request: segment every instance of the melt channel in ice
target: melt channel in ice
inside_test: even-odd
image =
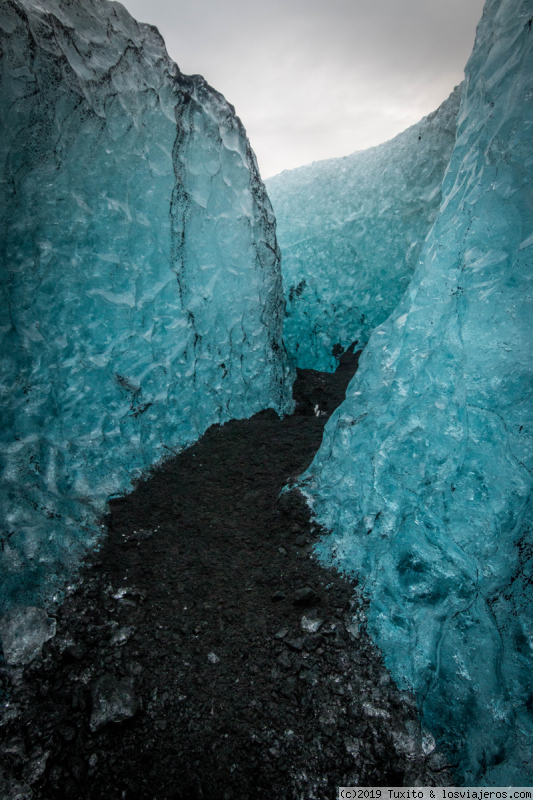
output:
[[[1,488],[0,606],[31,605],[61,582],[83,550],[94,541],[95,521],[110,495],[129,489],[132,477],[172,452],[195,441],[210,424],[250,415],[267,406],[283,412],[292,402],[281,332],[284,307],[274,217],[244,130],[232,107],[199,76],[185,77],[169,58],[159,33],[151,26],[137,23],[119,3],[96,0],[1,0],[0,7],[0,161]]]
[[[399,686],[415,689],[424,722],[448,753],[464,785],[528,786],[533,783],[533,522],[532,518],[533,454],[533,0],[487,0],[467,69],[454,150],[443,186],[441,208],[408,291],[390,318],[373,331],[345,400],[327,424],[323,444],[301,484],[319,521],[329,529],[317,547],[318,557],[359,578],[361,587],[370,600],[369,625]]]
[[[333,372],[338,364],[336,357],[355,341],[365,344],[372,329],[384,321],[395,308],[408,285],[418,261],[424,241],[436,217],[440,205],[442,181],[455,143],[456,120],[461,94],[460,85],[435,112],[386,143],[345,157],[322,161],[280,174],[264,181],[276,215],[278,241],[282,251],[282,274],[287,305],[283,339],[288,351],[297,367]]]

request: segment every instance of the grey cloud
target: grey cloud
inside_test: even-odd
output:
[[[237,0],[174,0],[125,0],[124,4],[136,19],[158,25],[170,54],[184,73],[200,73],[234,104],[245,125],[264,177],[311,161],[346,154],[386,140],[437,107],[462,78],[463,69],[473,46],[475,27],[482,13],[483,0],[327,0]]]

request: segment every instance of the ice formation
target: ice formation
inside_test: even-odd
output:
[[[343,351],[355,340],[365,343],[371,330],[386,319],[396,306],[409,283],[420,256],[421,248],[439,209],[442,183],[455,141],[456,118],[462,89],[458,86],[439,109],[389,142],[346,157],[327,160],[282,173],[265,182],[276,215],[278,240],[282,251],[282,273],[287,304],[284,337],[286,347],[298,367],[332,371],[338,366],[335,354]]]
[[[441,207],[410,287],[391,317],[373,331],[346,399],[328,423],[323,443],[302,483],[318,519],[331,530],[317,547],[320,557],[359,577],[361,588],[370,599],[369,625],[399,685],[416,690],[425,725],[447,750],[465,785],[530,785],[533,780],[533,582],[532,476],[533,460],[532,352],[533,336],[533,0],[488,0],[468,65],[458,121],[457,140],[443,186]]]
[[[43,644],[55,636],[56,630],[56,622],[54,618],[49,618],[45,610],[34,607],[17,607],[10,609],[0,620],[0,636],[4,658],[9,665],[25,665],[29,663],[40,654]]]
[[[2,485],[1,580],[0,605],[27,604],[57,584],[79,554],[94,539],[95,519],[110,495],[128,489],[132,478],[173,450],[196,440],[210,424],[251,414],[268,406],[283,412],[289,402],[286,360],[281,339],[283,300],[273,214],[242,124],[231,106],[199,76],[185,77],[168,57],[157,29],[135,21],[119,3],[95,0],[2,0],[0,7],[0,159],[1,343]]]

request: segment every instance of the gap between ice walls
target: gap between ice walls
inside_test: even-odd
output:
[[[0,608],[44,602],[64,582],[85,550],[97,541],[97,521],[109,496],[129,490],[133,479],[155,463],[197,440],[209,425],[272,407],[280,413],[291,409],[291,378],[281,337],[284,306],[274,217],[243,127],[231,106],[199,76],[185,77],[168,56],[157,29],[136,22],[120,4],[103,0],[1,0],[0,160],[1,376],[1,465]]]
[[[282,252],[282,271],[286,304],[284,340],[288,353],[297,367],[333,371],[338,363],[338,357],[354,340],[364,347],[372,329],[385,320],[398,304],[411,279],[424,243],[440,208],[442,182],[455,144],[456,120],[463,86],[458,86],[437,110],[387,143],[348,156],[319,162],[279,174],[265,182],[277,219],[277,236]]]
[[[458,779],[465,785],[533,785],[533,523],[532,519],[533,453],[533,146],[533,0],[487,0],[466,74],[457,124],[457,138],[442,190],[442,203],[411,283],[394,313],[373,331],[345,401],[328,422],[321,448],[300,483],[317,519],[328,530],[316,549],[320,559],[357,578],[369,602],[369,626],[398,685],[415,691],[424,723],[456,766]]]

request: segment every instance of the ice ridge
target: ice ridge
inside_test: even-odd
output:
[[[323,443],[302,483],[319,521],[331,531],[319,544],[319,557],[356,576],[370,601],[369,621],[385,660],[399,684],[415,690],[424,722],[448,753],[464,785],[529,786],[533,780],[533,710],[531,684],[533,665],[533,528],[532,524],[533,416],[532,396],[533,280],[533,2],[529,0],[488,0],[477,32],[474,50],[468,64],[458,121],[457,140],[443,186],[441,207],[409,289],[390,318],[373,331],[346,400],[328,422]]]
[[[282,251],[282,272],[287,305],[283,339],[297,367],[333,371],[339,363],[335,357],[356,340],[364,344],[373,328],[384,321],[397,305],[409,283],[420,256],[424,241],[436,217],[440,205],[442,181],[455,143],[456,120],[461,94],[460,85],[437,110],[387,143],[341,158],[330,159],[279,174],[265,182],[276,215],[278,241]]]
[[[110,495],[127,490],[136,476],[162,458],[196,440],[209,425],[271,407],[281,413],[290,407],[290,378],[281,336],[284,307],[274,217],[243,127],[232,106],[199,76],[185,77],[168,56],[157,29],[135,21],[119,3],[93,0],[1,0],[0,5],[0,182],[1,488],[0,607],[32,605],[59,585],[85,548],[95,542],[95,522]]]

